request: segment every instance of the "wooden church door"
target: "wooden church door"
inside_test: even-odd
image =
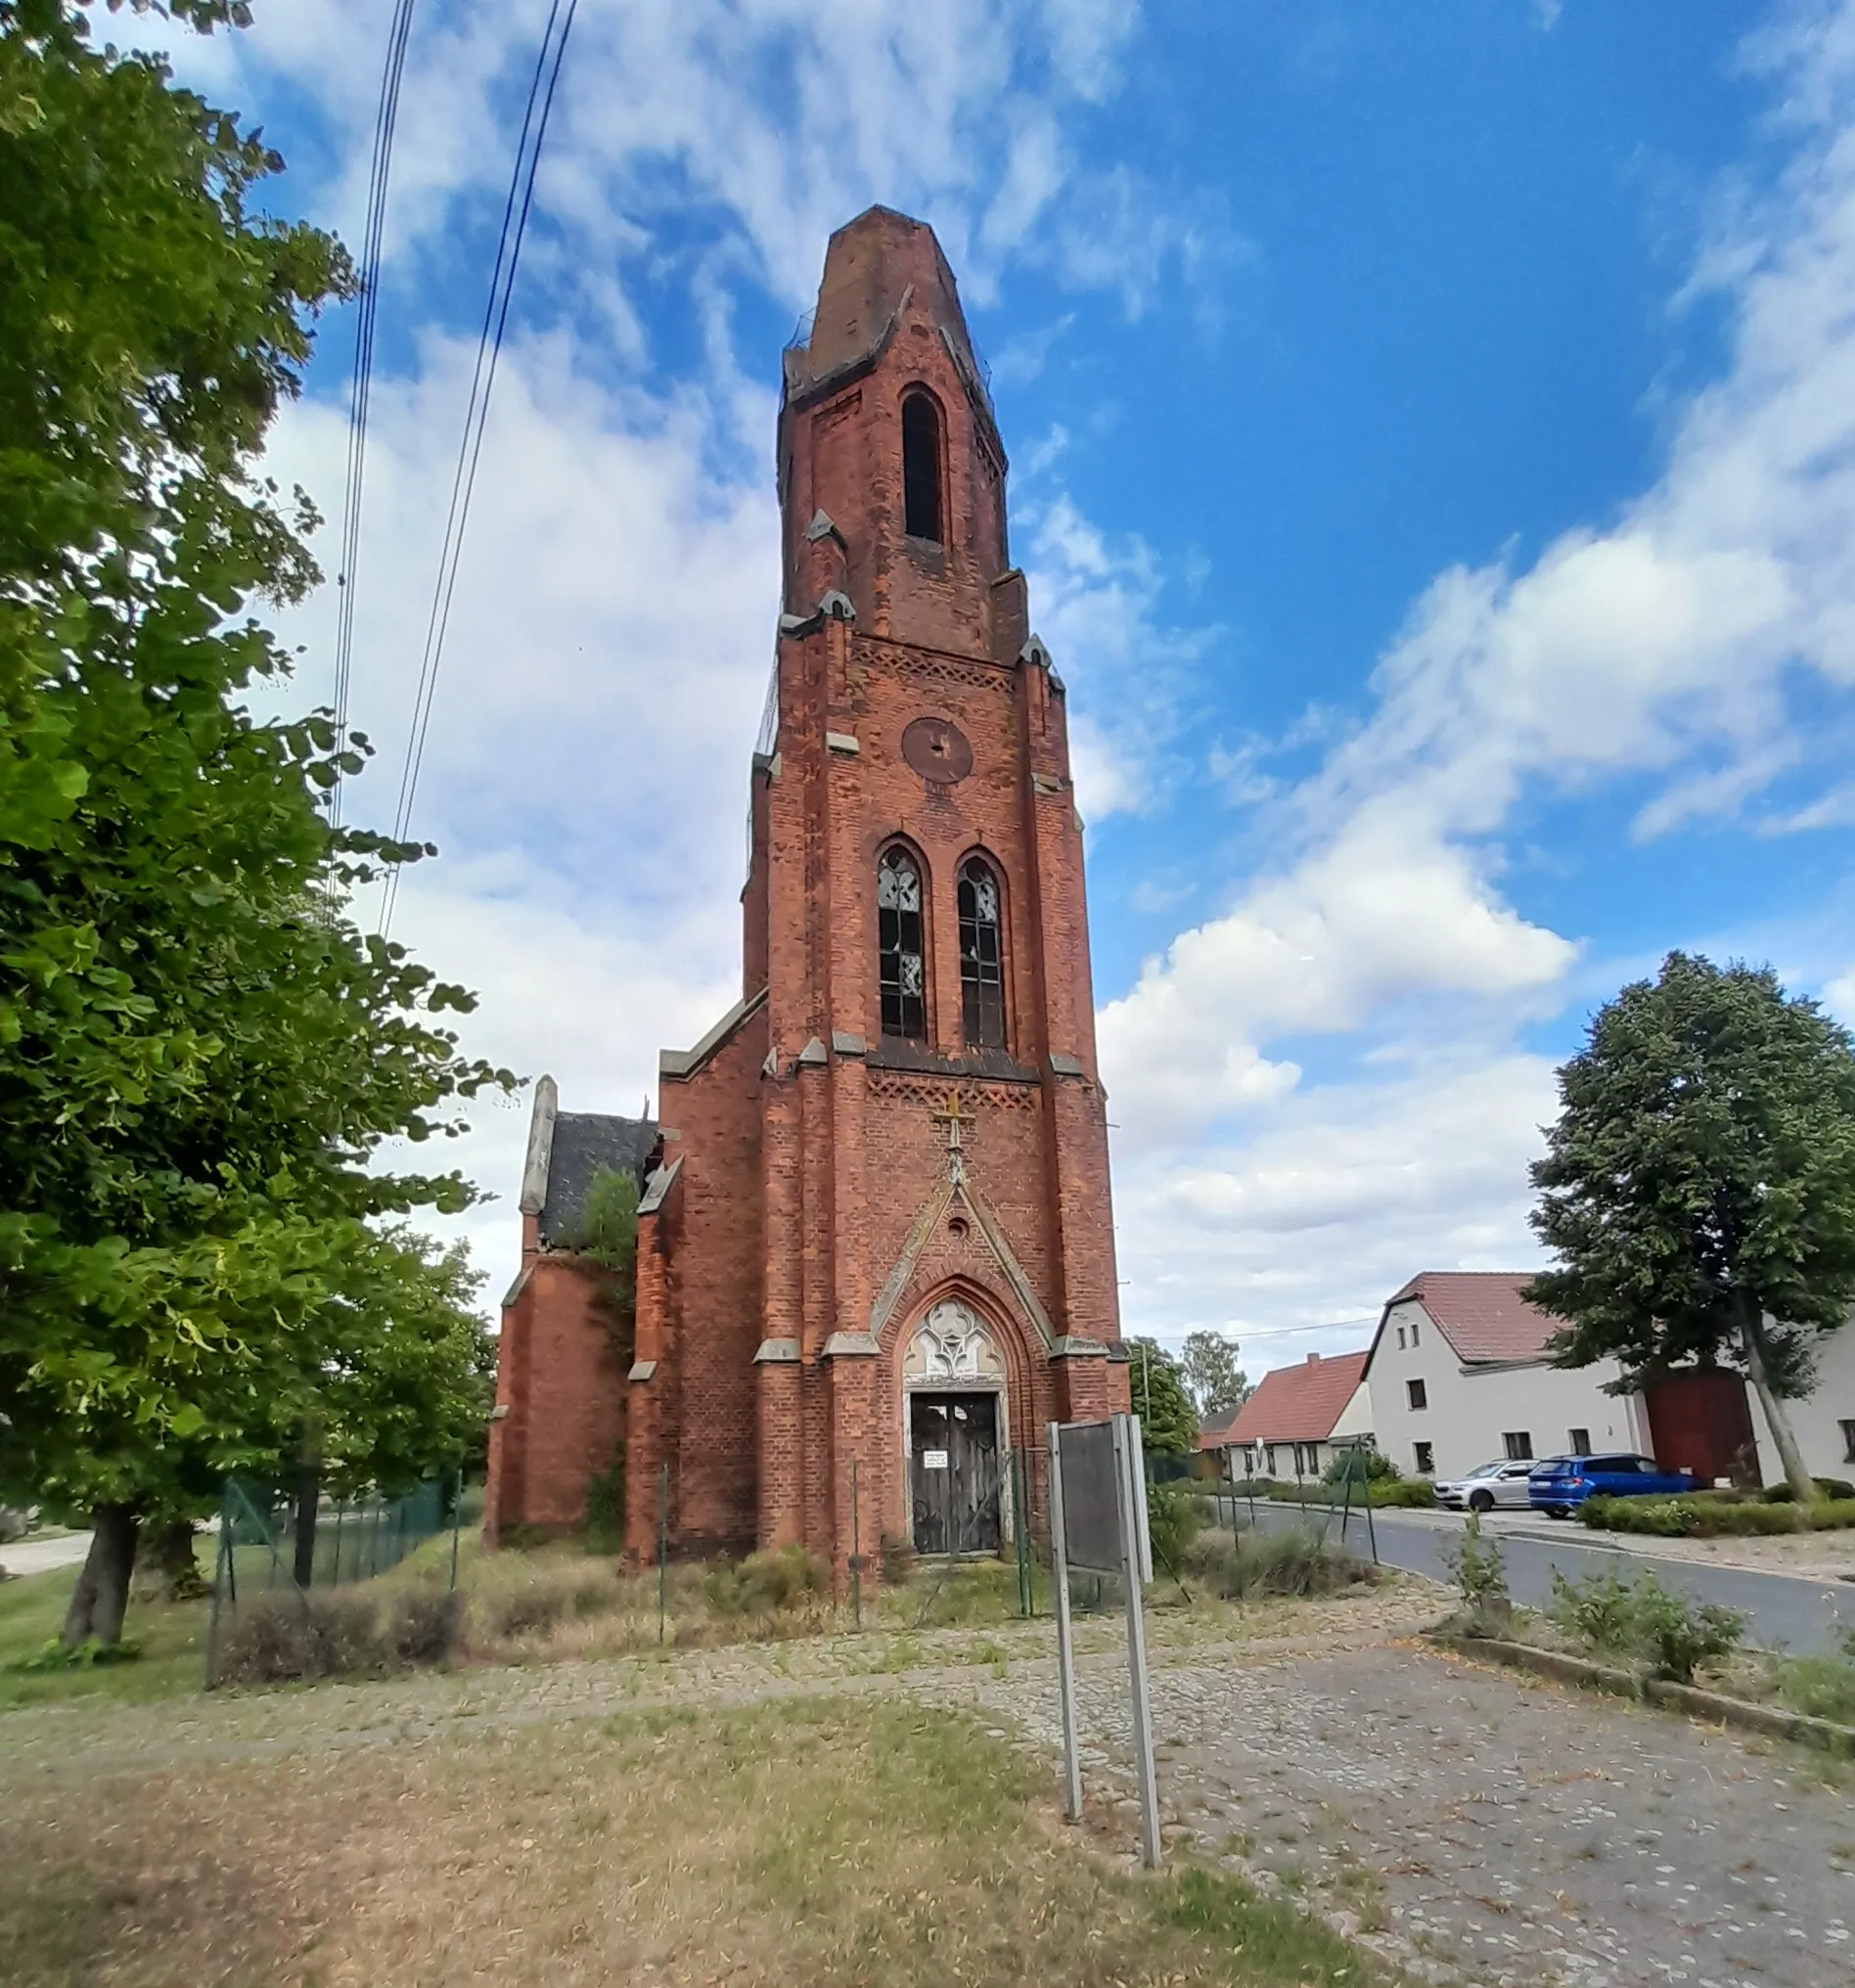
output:
[[[910,1477],[916,1550],[924,1556],[998,1552],[1002,1539],[997,1400],[993,1394],[930,1395],[916,1393],[910,1397]]]

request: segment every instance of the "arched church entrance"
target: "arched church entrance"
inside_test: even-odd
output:
[[[928,1309],[909,1340],[903,1363],[904,1421],[913,1543],[922,1556],[987,1555],[1000,1551],[1008,1518],[1004,1465],[1008,1452],[1006,1363],[991,1327],[963,1298],[945,1297]]]

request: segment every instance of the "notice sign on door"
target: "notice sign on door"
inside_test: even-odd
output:
[[[924,1468],[929,1470],[946,1470],[949,1467],[949,1452],[944,1449],[928,1449],[921,1452],[921,1462]]]

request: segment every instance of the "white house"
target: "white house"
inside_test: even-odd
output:
[[[1648,1424],[1640,1397],[1606,1395],[1604,1385],[1620,1378],[1621,1369],[1610,1361],[1572,1371],[1551,1367],[1545,1346],[1561,1323],[1524,1302],[1518,1294],[1531,1273],[1425,1272],[1413,1279],[1386,1303],[1363,1375],[1371,1393],[1371,1416],[1380,1450],[1405,1473],[1454,1477],[1491,1460],[1613,1451],[1650,1452]]]
[[[1237,1472],[1243,1472],[1245,1450],[1251,1470],[1270,1476],[1319,1477],[1339,1447],[1373,1440],[1372,1401],[1363,1379],[1367,1356],[1364,1351],[1336,1356],[1308,1355],[1304,1363],[1267,1373],[1225,1429],[1204,1431],[1199,1448],[1232,1453]]]
[[[1452,1477],[1493,1459],[1625,1451],[1656,1455],[1648,1409],[1641,1394],[1615,1395],[1603,1391],[1622,1376],[1613,1360],[1566,1371],[1551,1366],[1547,1344],[1561,1323],[1526,1304],[1519,1295],[1531,1273],[1425,1272],[1413,1279],[1387,1302],[1365,1364],[1364,1382],[1372,1394],[1368,1414],[1380,1450],[1405,1472]],[[1855,1326],[1853,1322],[1822,1345],[1814,1392],[1788,1406],[1807,1468],[1817,1476],[1855,1476]],[[1778,1451],[1755,1396],[1747,1389],[1756,1467],[1768,1484],[1783,1477]]]

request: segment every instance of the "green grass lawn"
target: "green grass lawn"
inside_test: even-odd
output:
[[[975,1983],[1073,1988],[1376,1988],[1393,1973],[1300,1910],[1211,1870],[1179,1868],[1154,1877],[1128,1868],[1125,1821],[1106,1814],[1075,1830],[1056,1819],[1049,1767],[991,1737],[976,1720],[891,1699],[820,1697],[753,1708],[703,1707],[464,1737],[427,1745],[315,1750],[112,1778],[102,1827],[97,1784],[46,1791],[0,1809],[0,1945],[9,1980],[47,1988],[196,1988],[202,1981],[416,1984],[484,1979],[590,1988],[619,1981],[816,1984],[816,1988],[963,1988]]]
[[[163,1602],[132,1601],[125,1625],[125,1639],[141,1651],[136,1660],[29,1673],[19,1669],[58,1638],[79,1569],[71,1566],[0,1583],[0,1709],[76,1696],[107,1695],[125,1700],[157,1699],[202,1688],[208,1604],[204,1601],[170,1604]]]

